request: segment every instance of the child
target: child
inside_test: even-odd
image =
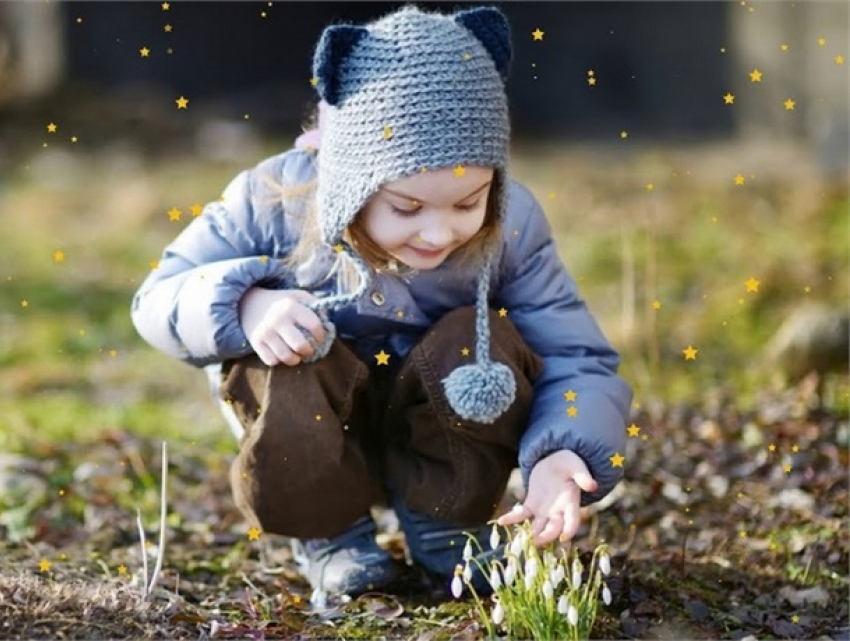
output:
[[[505,82],[512,53],[509,24],[497,8],[479,6],[447,16],[408,5],[366,26],[334,25],[324,29],[314,55],[314,82],[322,101],[319,128],[302,136],[300,145],[239,175],[170,246],[133,299],[133,320],[142,337],[161,350],[207,371],[242,446],[231,472],[235,502],[253,526],[300,540],[305,574],[315,590],[353,594],[386,587],[397,577],[397,564],[377,543],[370,508],[384,500],[396,510],[413,561],[447,582],[459,562],[467,530],[486,543],[491,519],[513,468],[520,465],[526,501],[498,520],[503,526],[531,518],[537,545],[574,536],[579,524],[579,506],[600,500],[619,482],[623,468],[612,463],[623,451],[631,390],[616,374],[619,357],[604,338],[558,257],[545,216],[530,191],[508,177],[509,121]],[[486,581],[476,574],[476,588],[486,590]]]

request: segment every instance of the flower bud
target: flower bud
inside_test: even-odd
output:
[[[462,595],[463,585],[461,578],[463,570],[462,566],[458,564],[455,569],[454,574],[450,587],[452,595],[456,598],[458,598]]]
[[[566,595],[560,595],[557,605],[557,612],[562,615],[566,615],[568,608],[568,603]]]
[[[542,587],[542,591],[544,596],[547,600],[552,599],[554,595],[554,589],[550,581],[547,578],[543,583]]]
[[[526,559],[524,570],[524,574],[528,577],[533,579],[536,575],[538,571],[538,562],[536,558],[532,556]]]
[[[505,586],[511,586],[516,576],[517,570],[517,566],[515,558],[510,558],[508,561],[504,576]]]
[[[549,568],[553,568],[557,562],[555,555],[549,550],[544,551],[544,567]]]
[[[573,605],[569,605],[567,612],[567,618],[570,624],[576,626],[578,622],[579,617],[577,609]]]
[[[610,557],[606,554],[602,554],[599,559],[599,567],[603,575],[605,576],[609,575],[611,570],[610,561]]]
[[[606,606],[611,604],[612,599],[611,593],[607,585],[603,583],[602,586],[602,599]]]
[[[492,528],[489,541],[491,550],[495,550],[499,546],[500,542],[500,535],[496,524],[494,524]]]
[[[494,591],[498,590],[502,586],[501,575],[497,566],[493,565],[490,571],[489,583]]]
[[[519,557],[522,552],[524,545],[524,533],[521,529],[514,537],[510,545],[509,549],[512,555]]]
[[[462,553],[462,557],[463,561],[467,562],[472,559],[473,554],[471,542],[468,538]]]
[[[463,580],[468,583],[472,581],[472,569],[469,563],[466,563],[463,570]]]
[[[558,564],[550,573],[550,577],[553,587],[557,588],[564,579],[565,577],[565,572],[564,568],[562,564]]]
[[[504,609],[502,605],[501,601],[497,601],[493,609],[491,614],[493,623],[498,626],[500,625],[504,618]]]
[[[572,565],[572,588],[577,589],[581,587],[582,581],[582,566],[579,560],[575,559]]]

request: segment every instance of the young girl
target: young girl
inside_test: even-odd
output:
[[[501,526],[531,519],[537,545],[574,536],[579,524],[579,507],[603,498],[620,480],[631,389],[616,375],[619,357],[602,335],[558,256],[545,215],[529,190],[508,177],[509,119],[505,83],[512,52],[508,22],[497,8],[477,7],[446,16],[408,5],[367,26],[335,25],[325,28],[315,50],[313,82],[321,99],[319,128],[302,136],[297,147],[241,173],[171,244],[135,296],[132,315],[138,331],[152,346],[209,372],[220,402],[242,444],[231,475],[235,501],[252,526],[300,540],[306,577],[315,590],[354,594],[387,586],[397,577],[397,564],[377,543],[370,508],[384,501],[396,510],[413,561],[444,580],[452,578],[469,531],[483,543],[512,469],[519,464],[526,493],[524,503],[498,519]],[[484,591],[487,582],[476,574],[475,585]]]

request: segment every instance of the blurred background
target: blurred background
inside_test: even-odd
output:
[[[562,256],[606,334],[623,355],[622,373],[636,389],[635,412],[658,421],[670,408],[724,402],[763,413],[780,400],[846,414],[848,403],[848,68],[848,3],[813,0],[806,2],[497,2],[512,23],[515,57],[508,88],[513,118],[512,172],[536,194],[553,225]],[[0,444],[13,449],[37,433],[61,442],[82,432],[118,428],[152,434],[204,436],[228,451],[234,446],[199,373],[154,351],[136,335],[128,317],[132,295],[167,243],[192,221],[192,206],[212,201],[239,171],[292,146],[316,100],[310,83],[313,46],[328,22],[364,23],[402,5],[390,2],[10,2],[0,4]],[[419,3],[443,12],[476,3]]]

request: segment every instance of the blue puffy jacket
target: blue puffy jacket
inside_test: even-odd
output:
[[[228,185],[221,200],[209,204],[164,251],[158,266],[147,277],[134,297],[131,316],[139,334],[155,348],[193,365],[217,371],[221,362],[252,352],[239,321],[239,298],[252,286],[283,289],[298,288],[321,294],[335,286],[324,278],[332,258],[330,250],[296,269],[288,269],[277,259],[286,255],[298,239],[301,210],[284,202],[281,190],[313,181],[316,171],[314,151],[292,149],[241,173]],[[490,307],[505,310],[528,344],[544,361],[544,370],[534,386],[535,397],[528,427],[520,443],[519,464],[526,489],[531,469],[538,460],[560,449],[571,449],[583,459],[599,485],[597,492],[581,496],[583,505],[598,500],[610,492],[622,477],[623,467],[612,465],[611,456],[624,453],[631,389],[616,373],[619,359],[587,309],[557,253],[549,225],[538,202],[526,187],[511,179],[507,191],[507,215],[491,278]],[[358,351],[367,356],[388,345],[402,358],[431,324],[456,307],[475,305],[476,268],[454,265],[451,258],[438,267],[406,278],[385,274],[373,276],[371,290],[355,305],[329,314],[341,336],[358,340]],[[565,401],[567,390],[575,391],[575,403]],[[569,417],[565,409],[574,404],[579,414]]]

